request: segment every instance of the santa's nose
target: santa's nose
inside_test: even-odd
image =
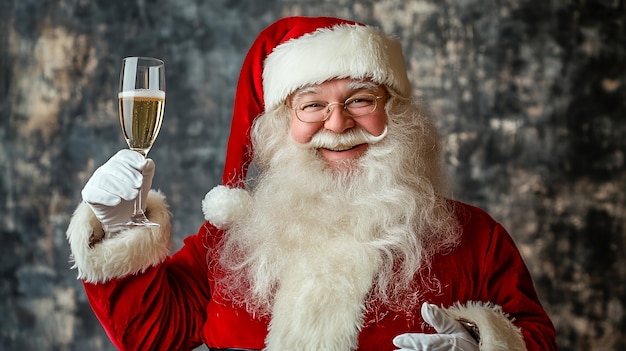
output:
[[[349,116],[341,104],[330,104],[328,107],[329,110],[327,119],[324,123],[324,128],[328,130],[332,131],[336,133],[341,133],[355,126],[355,121]]]

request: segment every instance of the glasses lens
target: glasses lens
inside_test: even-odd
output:
[[[317,122],[322,121],[325,119],[328,103],[316,101],[311,101],[313,102],[308,102],[298,105],[295,110],[297,116],[301,121],[306,122]]]
[[[345,108],[351,116],[357,117],[358,116],[362,116],[373,112],[376,108],[377,100],[375,95],[369,94],[355,96],[350,98],[345,101]]]

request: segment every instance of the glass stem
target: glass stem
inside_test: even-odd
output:
[[[134,203],[134,212],[133,217],[139,217],[143,215],[144,215],[142,208],[142,188],[140,188],[139,191],[139,193]]]
[[[134,202],[134,210],[133,214],[132,219],[143,221],[147,221],[147,218],[142,208],[142,199],[143,183],[143,179],[142,181],[142,185],[139,189],[138,195]],[[138,151],[145,159],[146,155],[144,152],[142,152]],[[142,173],[143,175],[143,170]]]

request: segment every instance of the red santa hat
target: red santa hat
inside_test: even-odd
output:
[[[237,218],[245,214],[249,195],[243,189],[249,163],[253,160],[249,133],[254,120],[265,111],[279,106],[292,93],[303,86],[320,83],[336,78],[368,79],[386,86],[390,93],[409,98],[411,90],[401,46],[397,40],[372,27],[343,19],[327,17],[287,17],[277,21],[261,32],[247,54],[241,70],[236,93],[231,128],[222,180],[223,184],[210,191],[202,202],[206,219],[219,227],[224,227]]]

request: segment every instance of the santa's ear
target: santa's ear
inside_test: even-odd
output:
[[[205,196],[202,202],[202,207],[205,219],[219,229],[223,229],[227,228],[233,223],[245,217],[248,213],[251,201],[251,196],[247,190],[239,188],[232,188],[222,185],[218,185],[209,191]]]

